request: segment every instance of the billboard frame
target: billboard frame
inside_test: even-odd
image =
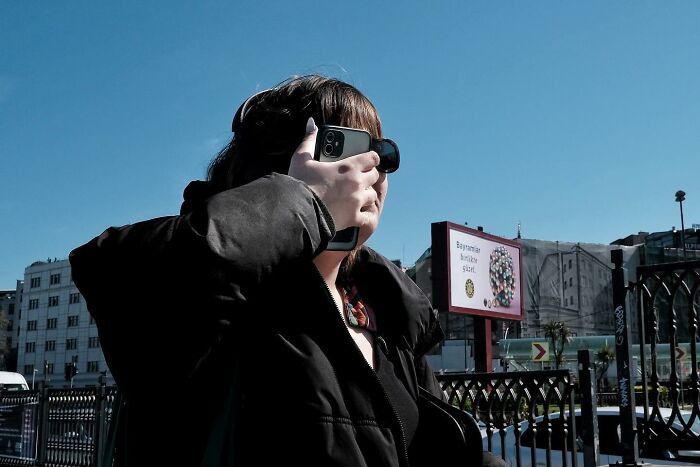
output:
[[[433,298],[434,306],[440,311],[445,311],[455,313],[509,321],[522,321],[524,317],[524,308],[522,280],[523,271],[522,266],[522,247],[517,241],[509,240],[451,222],[444,221],[431,224],[432,254],[432,264],[431,268],[432,274]],[[454,230],[517,249],[520,275],[518,279],[519,286],[520,304],[519,315],[506,314],[496,311],[489,311],[452,305],[450,301],[450,293],[451,275],[449,233]]]

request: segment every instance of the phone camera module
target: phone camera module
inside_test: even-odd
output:
[[[343,155],[343,152],[345,140],[345,136],[342,131],[338,131],[334,129],[329,128],[324,130],[319,134],[322,142],[321,152],[323,156],[329,159],[336,159]]]

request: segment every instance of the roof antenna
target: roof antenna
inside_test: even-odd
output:
[[[519,239],[523,238],[521,236],[521,224],[522,223],[518,222],[517,227],[517,238]]]

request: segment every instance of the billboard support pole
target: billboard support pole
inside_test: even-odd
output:
[[[479,316],[474,316],[474,350],[475,368],[476,372],[493,372],[492,361],[491,328],[492,323],[490,319]]]

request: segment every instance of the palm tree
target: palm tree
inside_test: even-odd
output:
[[[596,372],[597,386],[597,392],[601,393],[601,382],[609,367],[612,362],[615,358],[615,354],[613,350],[606,345],[597,351],[596,356],[596,362],[599,363],[595,365]]]
[[[571,342],[573,334],[570,328],[562,321],[551,321],[543,326],[545,337],[548,337],[551,341],[555,362],[555,368],[558,369],[564,361],[565,359],[563,354],[565,345]]]

